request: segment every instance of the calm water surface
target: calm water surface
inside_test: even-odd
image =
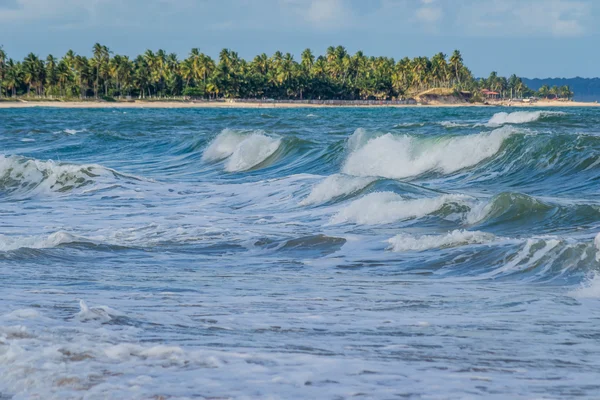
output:
[[[0,399],[191,399],[214,398],[253,399],[395,399],[545,399],[598,398],[600,393],[600,256],[600,198],[600,110],[572,108],[558,111],[483,108],[459,109],[129,110],[61,110],[41,109],[0,110]]]

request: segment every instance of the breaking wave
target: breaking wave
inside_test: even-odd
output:
[[[0,155],[0,192],[12,193],[18,191],[28,192],[34,190],[50,192],[66,192],[92,184],[102,179],[118,178],[126,176],[111,169],[98,165],[83,165],[63,163],[58,163],[51,160],[44,161],[18,156],[8,156]]]
[[[375,178],[361,177],[354,177],[340,174],[336,174],[328,177],[314,187],[309,195],[298,204],[305,205],[322,204],[341,197],[353,194],[363,189],[375,181]]]
[[[430,235],[414,236],[407,234],[400,234],[388,240],[390,246],[390,250],[395,252],[414,251],[422,251],[432,249],[447,248],[456,247],[464,245],[481,244],[488,243],[494,241],[496,237],[493,234],[477,231],[455,230],[444,235]]]
[[[80,239],[75,236],[66,232],[59,231],[46,236],[18,236],[0,235],[0,252],[5,252],[17,250],[22,248],[39,249],[43,249],[56,247],[62,244],[77,242]]]
[[[228,172],[241,172],[250,170],[258,167],[278,151],[282,143],[281,139],[268,136],[261,131],[257,131],[250,133],[234,131],[229,129],[225,129],[211,142],[204,152],[203,157],[203,161],[212,162],[226,160],[224,169]]]
[[[364,131],[358,129],[348,141],[348,146],[351,151],[342,168],[342,172],[349,175],[362,176],[375,176],[396,179],[415,177],[430,172],[449,174],[476,165],[498,153],[506,139],[517,132],[514,128],[504,127],[491,132],[472,135],[430,138],[409,136],[394,136],[389,134],[366,140]],[[360,144],[366,141],[364,145]]]
[[[474,200],[470,197],[462,195],[443,195],[438,197],[432,198],[406,199],[396,193],[390,192],[374,192],[354,201],[336,214],[331,220],[331,224],[352,223],[366,225],[372,225],[392,223],[397,221],[424,217],[441,210],[446,207],[459,211],[460,207],[466,205]]]
[[[510,113],[503,112],[497,113],[488,121],[487,126],[498,126],[506,124],[524,124],[534,122],[539,120],[545,118],[553,116],[565,115],[565,112],[551,111],[519,111]]]

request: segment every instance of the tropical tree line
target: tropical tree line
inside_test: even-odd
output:
[[[480,86],[489,90],[497,92],[504,98],[524,98],[528,97],[553,98],[572,99],[574,94],[570,87],[565,85],[560,87],[556,86],[551,87],[544,85],[537,91],[532,90],[524,83],[522,79],[513,74],[508,79],[504,77],[498,76],[497,72],[492,72],[488,78],[480,80]]]
[[[555,85],[551,87],[547,85],[543,85],[537,92],[539,97],[550,98],[573,99],[574,93],[569,86],[565,85],[559,87]]]
[[[15,97],[19,96],[63,98],[111,98],[136,97],[142,99],[178,97],[182,96],[208,99],[231,98],[318,99],[394,99],[407,97],[432,88],[450,88],[461,91],[475,92],[483,88],[490,88],[512,97],[523,96],[531,92],[518,77],[503,78],[494,73],[487,79],[475,79],[469,69],[464,65],[461,53],[457,50],[449,56],[440,52],[432,57],[404,58],[396,62],[393,58],[367,56],[361,51],[351,55],[343,46],[329,47],[324,55],[317,56],[309,49],[304,50],[297,62],[291,53],[277,52],[271,56],[260,54],[250,61],[243,60],[235,51],[223,49],[216,60],[194,48],[185,59],[179,59],[177,54],[150,50],[132,59],[127,56],[115,54],[106,46],[96,43],[89,58],[69,50],[60,60],[51,54],[44,59],[30,52],[21,62],[13,60],[0,48],[0,96]]]

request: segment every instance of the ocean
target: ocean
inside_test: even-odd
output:
[[[179,109],[0,109],[0,399],[546,399],[599,398],[600,380],[600,111],[593,109],[526,109],[470,108]]]

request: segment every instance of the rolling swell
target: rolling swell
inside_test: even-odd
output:
[[[225,161],[224,169],[228,172],[241,172],[246,171],[264,166],[271,157],[279,150],[282,143],[282,138],[272,137],[260,131],[250,132],[242,132],[225,129],[209,145],[204,152],[203,156],[203,160],[207,162]]]
[[[395,179],[415,178],[426,173],[438,173],[446,175],[468,168],[473,167],[495,155],[502,149],[504,141],[517,132],[514,128],[506,127],[492,131],[473,135],[457,136],[426,137],[410,135],[396,136],[388,134],[369,139],[365,139],[363,131],[358,131],[348,140],[350,152],[341,171],[349,175],[362,176],[374,176]]]
[[[498,126],[506,124],[525,124],[538,121],[540,120],[549,121],[555,120],[568,114],[563,112],[551,111],[518,111],[510,113],[502,112],[494,114],[494,115],[487,123],[488,126]]]
[[[8,156],[0,155],[0,191],[7,194],[49,193],[65,193],[98,183],[113,183],[117,180],[124,178],[139,180],[139,178],[125,175],[97,164],[86,164],[82,165],[65,163],[57,163],[51,160],[44,161],[18,156]]]
[[[486,203],[482,203],[470,211],[466,218],[467,223],[489,229],[500,225],[504,231],[517,233],[521,231],[523,226],[528,226],[530,232],[542,232],[550,229],[554,230],[574,226],[578,227],[593,226],[600,220],[600,204],[588,203],[559,203],[544,201],[522,193],[507,192],[496,195]]]
[[[600,137],[591,135],[565,134],[525,134],[513,135],[506,139],[503,151],[494,157],[464,173],[462,178],[466,184],[476,186],[484,182],[507,187],[525,187],[534,188],[539,187],[543,190],[557,193],[573,190],[575,184],[581,184],[577,187],[588,192],[592,187],[589,183],[598,179],[598,172],[600,168]]]

